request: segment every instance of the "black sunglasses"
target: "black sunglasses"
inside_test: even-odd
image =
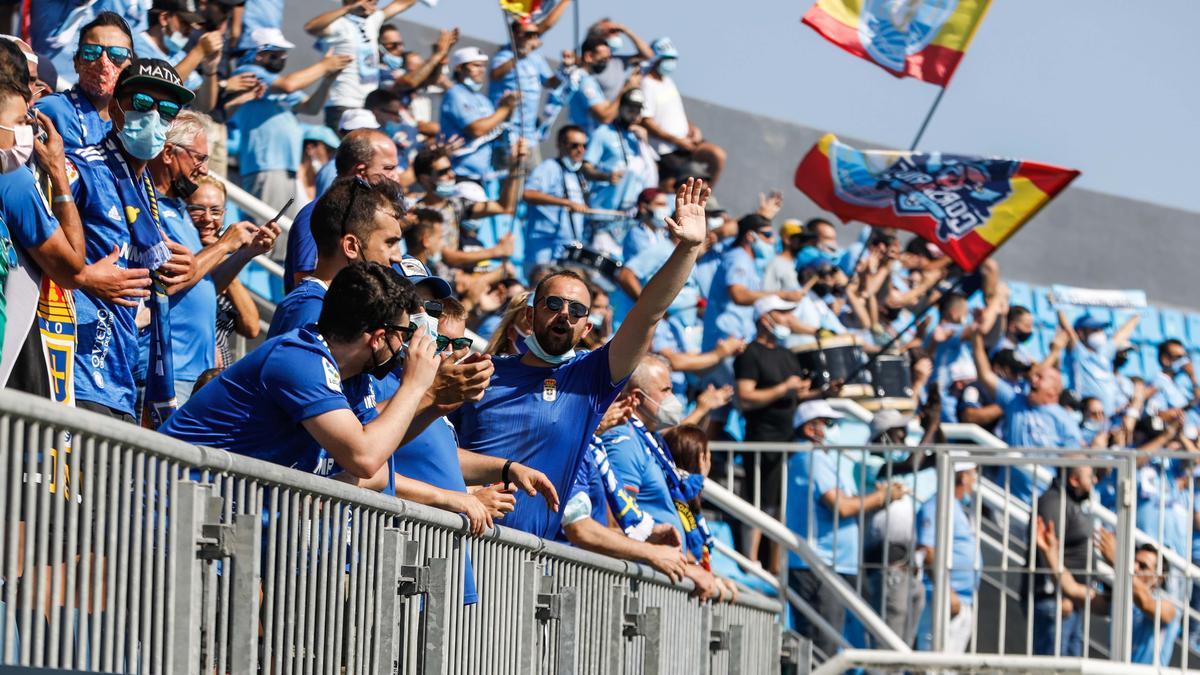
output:
[[[408,342],[412,337],[418,327],[414,324],[411,323],[407,326],[401,326],[397,324],[388,323],[384,323],[378,326],[388,332],[400,332],[403,342]]]
[[[472,340],[468,337],[455,338],[454,339],[439,335],[436,339],[436,343],[438,351],[444,351],[447,347],[452,345],[454,351],[456,351],[469,348],[472,344]]]
[[[163,121],[170,122],[174,120],[181,110],[182,106],[180,104],[173,101],[162,99],[157,99],[147,94],[139,92],[131,95],[132,106],[135,111],[140,112],[148,112],[156,107]]]
[[[564,305],[567,306],[569,316],[574,319],[583,318],[589,314],[589,308],[585,305],[576,301],[570,301],[558,296],[548,296],[543,299],[543,303],[546,308],[552,312],[558,313],[563,309]]]
[[[423,301],[423,306],[425,310],[426,314],[436,319],[441,317],[444,307],[442,302],[434,300]]]
[[[129,48],[121,46],[106,46],[90,43],[86,43],[79,46],[79,56],[85,62],[93,62],[99,59],[102,54],[106,53],[110,61],[115,65],[121,65],[131,58],[133,51]]]
[[[352,211],[359,189],[370,190],[372,185],[360,176],[355,176],[350,191],[350,196],[340,224],[341,235],[344,237],[347,233],[346,227],[351,210]]]

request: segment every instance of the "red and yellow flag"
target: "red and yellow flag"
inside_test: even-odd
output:
[[[542,4],[542,0],[499,0],[500,7],[505,11],[509,13],[524,17],[529,16],[537,11]]]
[[[795,174],[795,185],[822,208],[846,222],[856,220],[870,225],[908,230],[935,244],[965,270],[972,271],[1079,175],[1079,171],[1026,161],[935,153],[862,151],[839,142],[833,134],[825,134],[802,160]]]
[[[802,22],[810,26],[827,39],[850,53],[874,63],[897,77],[911,76],[943,87],[948,84],[959,62],[966,51],[990,4],[990,0],[819,0],[804,16]]]

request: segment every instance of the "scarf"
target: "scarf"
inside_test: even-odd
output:
[[[699,494],[703,484],[703,477],[680,470],[676,467],[673,459],[665,448],[665,444],[656,433],[651,433],[637,417],[630,420],[635,429],[641,434],[648,452],[652,459],[658,463],[666,479],[671,497],[679,516],[684,529],[684,546],[707,571],[711,569],[712,536],[702,514],[693,512],[688,502]]]
[[[611,511],[617,518],[621,528],[627,536],[638,541],[644,541],[649,537],[655,523],[652,517],[638,509],[636,501],[621,487],[609,462],[600,438],[593,435],[589,447],[604,489],[606,500]]]

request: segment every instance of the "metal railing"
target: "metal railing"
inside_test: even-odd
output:
[[[500,527],[479,538],[467,537],[463,518],[283,467],[182,443],[147,430],[15,392],[0,392],[0,519],[5,527],[0,542],[0,663],[106,672],[173,673],[759,673],[777,670],[782,647],[778,603],[747,591],[733,604],[704,604],[690,597],[691,582],[676,585],[647,567],[581,551]],[[462,604],[469,556],[479,597],[477,605]]]

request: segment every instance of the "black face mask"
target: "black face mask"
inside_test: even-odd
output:
[[[182,173],[171,180],[171,187],[178,197],[185,200],[191,196],[199,186],[187,176]]]
[[[262,67],[269,72],[274,73],[279,73],[283,71],[286,65],[286,58],[278,57],[270,57],[261,63]]]
[[[372,354],[373,367],[370,372],[377,379],[383,379],[390,373],[403,364],[406,353],[406,349],[403,345],[399,350],[395,350],[390,357],[381,363],[377,362],[374,352]]]
[[[1117,353],[1114,357],[1114,370],[1120,370],[1128,363],[1129,357],[1129,351],[1123,351]]]
[[[1019,344],[1022,344],[1028,341],[1032,337],[1033,333],[1031,332],[1019,331],[1015,331],[1013,334],[1014,341]]]
[[[822,297],[828,295],[830,292],[831,288],[830,284],[819,282],[814,284],[811,290],[818,296]]]
[[[593,74],[601,74],[608,66],[609,62],[608,58],[600,61],[596,61],[591,64],[591,69]]]

